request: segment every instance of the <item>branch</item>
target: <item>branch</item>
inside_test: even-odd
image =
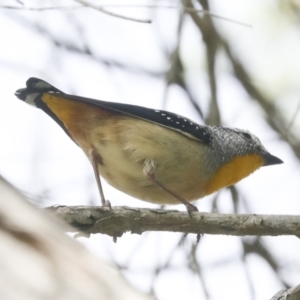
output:
[[[74,231],[82,231],[86,233],[101,233],[116,237],[120,237],[124,233],[128,231],[132,233],[140,234],[147,231],[166,231],[187,233],[214,234],[241,236],[251,235],[258,236],[264,236],[293,235],[300,237],[300,215],[265,215],[243,214],[227,214],[207,213],[193,212],[191,219],[187,212],[182,212],[174,210],[152,209],[123,207],[115,207],[111,210],[107,208],[92,206],[57,206],[47,208],[70,225],[74,227]]]
[[[295,287],[294,287],[284,290],[282,290],[275,294],[270,300],[299,300],[300,298],[300,285],[299,285]]]

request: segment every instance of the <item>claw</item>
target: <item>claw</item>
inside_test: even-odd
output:
[[[186,203],[185,205],[190,217],[192,218],[192,212],[196,212],[194,211],[198,212],[199,211],[197,207],[194,205],[190,203]]]

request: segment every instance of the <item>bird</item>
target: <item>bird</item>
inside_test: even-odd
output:
[[[100,177],[104,178],[111,186],[129,195],[141,200],[162,205],[183,203],[190,214],[199,209],[191,202],[211,194],[225,187],[231,186],[263,166],[268,166],[284,163],[281,159],[269,153],[255,135],[246,130],[221,126],[211,126],[201,125],[183,116],[168,111],[127,104],[92,99],[69,94],[63,92],[42,79],[31,77],[26,81],[26,88],[19,89],[14,93],[19,99],[42,110],[51,117],[84,152],[92,164],[101,200],[102,206],[111,208],[111,202],[105,198]]]

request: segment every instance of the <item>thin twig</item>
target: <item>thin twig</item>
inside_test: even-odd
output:
[[[74,0],[77,2],[87,7],[89,7],[99,11],[108,15],[126,20],[142,23],[148,23],[148,24],[152,22],[150,19],[140,19],[129,17],[111,12],[103,8],[103,6],[95,5],[84,0]]]
[[[150,19],[145,20],[128,17],[107,11],[103,8],[109,8],[109,7],[118,9],[123,8],[137,8],[160,9],[174,9],[189,13],[195,12],[196,13],[200,13],[207,14],[214,18],[215,18],[236,24],[250,28],[252,28],[252,26],[248,24],[235,20],[219,15],[203,9],[198,9],[191,7],[183,7],[168,5],[148,5],[126,4],[102,4],[98,6],[83,0],[74,0],[86,7],[90,7],[112,16],[132,21],[146,23],[151,23]],[[81,6],[64,6],[42,7],[27,7],[3,5],[0,8],[9,9],[25,10],[40,11],[47,10],[51,10],[78,9],[83,7]]]
[[[68,9],[66,10],[75,9],[84,8],[81,6],[60,6],[42,7],[31,7],[21,6],[17,6],[1,5],[0,8],[15,10],[28,10],[35,11],[52,10],[61,10]]]
[[[161,9],[174,9],[189,13],[193,13],[193,12],[197,13],[201,13],[210,15],[212,17],[216,18],[230,22],[247,27],[251,28],[252,26],[248,24],[238,21],[227,18],[217,14],[215,14],[207,10],[203,9],[197,9],[193,7],[189,7],[168,5],[147,5],[127,4],[103,4],[105,5],[100,5],[104,7],[127,8],[140,8]]]

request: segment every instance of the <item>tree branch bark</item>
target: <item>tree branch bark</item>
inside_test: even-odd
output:
[[[174,210],[151,209],[139,208],[132,208],[124,206],[120,207],[113,207],[112,211],[107,208],[92,206],[59,206],[47,208],[74,228],[74,231],[81,231],[88,234],[93,233],[100,233],[109,235],[115,237],[121,237],[123,233],[128,232],[139,234],[148,231],[166,231],[187,233],[214,234],[241,236],[251,235],[258,236],[268,236],[291,235],[300,237],[300,215],[265,215],[243,214],[227,214],[207,213],[193,212],[191,219],[187,212],[182,212]]]
[[[300,298],[300,285],[284,290],[282,290],[275,294],[270,300],[299,300]]]
[[[120,269],[95,257],[84,247],[62,232],[69,230],[65,224],[52,215],[38,209],[24,199],[22,195],[0,176],[0,267],[0,299],[11,299],[34,300],[48,299],[55,300],[93,300],[98,299],[121,300],[125,299],[136,300],[154,300],[154,298],[136,290],[128,284],[120,273]]]

